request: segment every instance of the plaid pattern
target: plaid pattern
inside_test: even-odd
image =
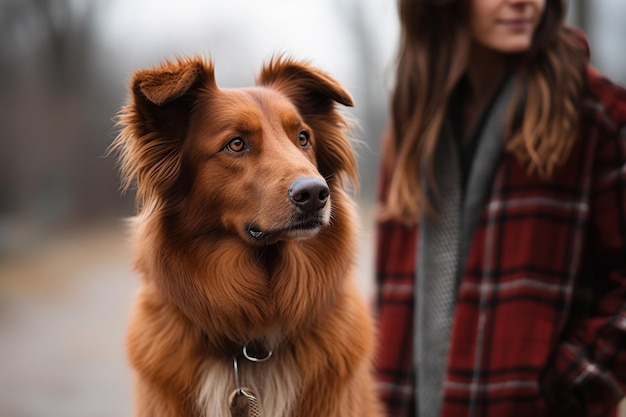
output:
[[[512,155],[504,154],[481,219],[474,234],[457,296],[441,417],[564,416],[602,416],[614,414],[617,401],[625,394],[626,372],[626,92],[590,68],[588,90],[581,114],[581,131],[567,161],[560,165],[548,181],[531,174]],[[377,267],[379,338],[377,372],[380,391],[390,417],[414,416],[415,372],[413,358],[414,283],[417,230],[390,221],[378,223]]]

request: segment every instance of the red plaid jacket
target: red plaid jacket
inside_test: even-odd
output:
[[[588,89],[581,112],[581,129],[569,158],[547,181],[533,175],[510,154],[504,154],[479,224],[474,234],[456,299],[441,417],[476,416],[486,417],[603,416],[615,413],[615,405],[624,394],[626,377],[626,92],[590,68]],[[377,300],[379,327],[379,350],[377,370],[380,391],[391,417],[413,416],[415,375],[412,344],[417,230],[391,221],[379,223],[377,231]],[[383,174],[382,184],[383,196],[386,182]]]

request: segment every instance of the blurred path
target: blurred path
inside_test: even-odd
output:
[[[130,415],[131,393],[130,375],[125,358],[124,344],[125,330],[131,300],[138,281],[131,272],[129,252],[119,229],[107,227],[85,230],[42,243],[25,253],[0,260],[0,417],[109,417]]]

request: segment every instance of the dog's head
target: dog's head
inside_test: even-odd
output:
[[[168,62],[159,67],[136,72],[131,83],[132,97],[120,115],[121,132],[112,147],[120,152],[123,187],[127,188],[136,181],[138,201],[144,214],[175,222],[178,231],[197,234],[223,232],[235,233],[248,242],[266,245],[281,239],[305,238],[313,236],[331,220],[333,192],[341,190],[345,179],[357,184],[356,160],[349,141],[346,137],[347,122],[336,109],[336,103],[352,106],[352,99],[341,85],[324,73],[306,64],[279,57],[263,67],[257,79],[257,86],[244,89],[220,89],[216,84],[212,64],[198,58]]]

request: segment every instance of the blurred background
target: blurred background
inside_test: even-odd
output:
[[[124,334],[133,293],[137,287],[122,219],[133,214],[133,195],[120,196],[114,157],[106,157],[106,150],[115,135],[114,116],[127,97],[127,84],[132,71],[177,56],[200,54],[215,61],[217,82],[224,87],[250,86],[262,63],[278,52],[308,60],[333,75],[354,95],[356,107],[346,111],[360,121],[358,152],[362,186],[359,198],[363,223],[360,263],[363,293],[368,297],[372,290],[372,213],[380,136],[386,121],[398,27],[395,0],[176,0],[0,0],[0,417],[78,416],[101,417],[128,415],[131,409],[131,376],[125,359]],[[626,83],[626,2],[622,0],[571,1],[568,20],[588,33],[594,65],[620,83]]]

